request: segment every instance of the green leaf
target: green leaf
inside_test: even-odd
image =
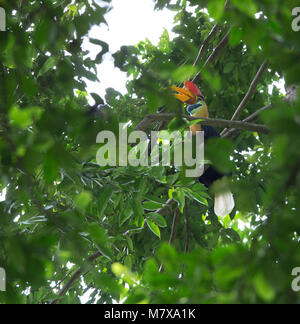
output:
[[[170,50],[170,39],[169,34],[167,30],[168,29],[164,29],[164,31],[161,37],[158,45],[158,49],[162,51],[163,52],[168,53]]]
[[[99,217],[102,217],[106,209],[111,198],[113,193],[113,188],[110,186],[108,186],[104,188],[100,195],[98,199],[98,207],[99,211],[98,213]]]
[[[102,255],[110,260],[114,260],[114,254],[113,256],[112,250],[108,245],[109,239],[107,234],[104,228],[102,228],[99,224],[95,223],[91,223],[89,224],[88,225],[88,230],[89,236],[92,241],[96,246],[98,250],[102,253]]]
[[[182,213],[183,213],[185,205],[185,193],[181,188],[177,188],[177,190],[176,188],[173,194],[173,198],[178,204],[179,208],[181,212]]]
[[[25,225],[29,225],[45,222],[47,222],[47,218],[43,216],[35,216],[37,217],[32,217],[26,220],[20,222],[19,224]]]
[[[219,0],[210,0],[208,4],[208,10],[210,15],[218,21],[219,20],[222,18],[224,11],[224,2]]]
[[[91,93],[91,95],[95,101],[95,102],[97,105],[104,104],[104,102],[102,98],[97,94],[95,93]]]
[[[184,189],[184,191],[189,198],[196,201],[201,204],[207,206],[208,206],[208,202],[206,198],[202,197],[199,193],[195,192],[192,190],[188,189]]]
[[[167,181],[168,185],[172,186],[173,185],[175,184],[179,177],[179,173],[176,173],[167,177]]]
[[[175,70],[172,75],[172,79],[176,82],[183,82],[189,79],[195,75],[198,71],[198,70],[195,66],[191,65],[186,65],[181,67],[180,67]]]
[[[162,180],[163,176],[164,178],[165,172],[165,168],[161,166],[156,166],[158,167],[152,167],[149,173],[149,176],[154,178],[158,180]]]
[[[108,239],[107,235],[105,231],[99,224],[95,223],[91,223],[89,224],[88,225],[88,231],[90,235],[90,236],[94,242],[100,245],[100,246],[105,245],[108,240]]]
[[[186,120],[181,117],[177,116],[179,117],[174,117],[170,122],[168,125],[168,130],[171,132],[176,131],[183,127],[187,128],[186,127],[187,125]]]
[[[130,207],[129,205],[125,205],[123,209],[120,211],[119,216],[119,225],[121,226],[133,215],[133,211]]]
[[[213,235],[209,238],[208,243],[208,247],[211,249],[215,249],[217,247],[218,241],[220,236],[219,233],[217,233]]]
[[[124,264],[128,269],[132,269],[134,262],[134,257],[132,255],[128,255],[125,257]]]
[[[165,228],[163,227],[167,227],[167,223],[165,219],[161,214],[155,213],[149,213],[147,217],[149,218],[160,227]]]
[[[219,91],[221,88],[221,84],[222,86],[220,75],[214,72],[206,70],[203,70],[201,73],[201,75],[205,81],[209,83],[212,88],[216,91]]]
[[[227,74],[231,72],[235,66],[235,63],[231,62],[230,62],[226,64],[223,71],[226,75]]]
[[[254,15],[259,11],[257,6],[254,0],[246,0],[242,1],[236,0],[232,0],[232,5],[235,5],[241,12],[254,19]]]
[[[37,78],[38,77],[39,77],[46,73],[47,72],[54,67],[57,63],[57,58],[53,56],[52,56],[48,58],[39,71]]]
[[[102,49],[97,55],[95,61],[98,64],[102,62],[102,59],[103,55],[109,51],[109,45],[105,42],[99,39],[95,39],[89,38],[90,42],[94,44],[102,47]]]
[[[229,39],[231,46],[235,46],[239,44],[242,39],[243,35],[243,33],[241,29],[235,26],[233,26],[230,32],[230,37]]]
[[[159,227],[152,221],[150,219],[146,219],[146,222],[150,230],[159,238],[161,238],[161,235]]]
[[[262,273],[261,273],[257,275],[256,275],[253,281],[257,294],[262,298],[264,302],[270,303],[274,300],[275,296],[275,292],[271,285],[269,284]]]
[[[83,191],[78,195],[76,196],[75,201],[75,202],[77,206],[80,210],[85,211],[87,207],[93,199],[93,197],[91,193],[87,191]]]
[[[122,291],[122,287],[118,282],[116,278],[114,278],[110,275],[102,272],[103,273],[97,273],[94,277],[95,287],[101,289],[101,291],[111,294],[117,298],[119,297],[119,296]]]
[[[200,118],[196,120],[189,121],[188,124],[190,126],[197,124],[202,121],[204,120]]]
[[[157,253],[157,256],[167,270],[173,272],[173,271],[176,272],[176,268],[177,270],[180,266],[180,262],[177,261],[181,259],[180,258],[177,252],[174,247],[166,243],[163,243],[159,249]]]
[[[130,285],[132,286],[132,285],[136,284],[137,280],[138,280],[137,276],[133,273],[125,266],[119,263],[114,263],[112,266],[112,271],[115,275],[121,279],[122,279]]]
[[[134,248],[132,239],[130,237],[126,236],[126,240],[129,248],[131,251],[134,251]]]
[[[206,158],[207,158],[211,161],[215,168],[216,168],[221,172],[226,174],[232,170],[233,170],[234,166],[233,162],[230,159],[231,154],[233,154],[234,148],[234,144],[230,141],[226,139],[216,138],[210,138],[207,142],[205,150]]]
[[[135,223],[137,227],[142,228],[144,225],[144,209],[140,201],[133,200],[132,203],[133,212],[134,212]]]
[[[224,229],[224,231],[226,234],[227,235],[234,241],[237,242],[241,241],[240,235],[234,230],[230,228],[226,229]]]
[[[34,121],[38,120],[41,116],[43,112],[43,110],[39,107],[30,107],[23,109],[22,109],[17,106],[13,106],[10,110],[9,113],[9,117],[12,122],[12,124],[21,128],[24,129],[32,125]]]
[[[163,204],[151,201],[147,201],[143,203],[143,205],[144,209],[152,211],[155,211],[163,207]]]
[[[24,92],[28,97],[32,97],[36,95],[37,95],[38,91],[38,87],[35,81],[32,79],[24,75],[21,76],[22,80],[22,88]]]

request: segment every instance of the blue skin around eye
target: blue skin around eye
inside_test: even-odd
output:
[[[202,103],[200,102],[196,103],[198,104],[189,105],[187,108],[187,112],[191,115],[192,115],[194,114],[196,109],[202,106]]]

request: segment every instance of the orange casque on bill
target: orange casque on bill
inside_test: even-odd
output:
[[[189,81],[185,81],[184,86],[185,88],[176,87],[176,86],[171,87],[171,89],[178,93],[176,93],[174,94],[175,98],[176,98],[182,102],[183,102],[190,105],[191,104],[193,104],[197,103],[198,99],[198,97],[204,97],[199,89],[193,82]]]

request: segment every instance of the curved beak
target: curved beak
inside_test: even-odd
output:
[[[184,103],[190,104],[194,104],[197,103],[197,96],[190,91],[190,90],[174,86],[170,88],[175,91],[174,97]]]

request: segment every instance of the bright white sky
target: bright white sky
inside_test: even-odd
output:
[[[154,44],[158,43],[159,39],[165,27],[172,37],[172,32],[174,13],[168,10],[158,11],[154,11],[154,2],[151,0],[112,0],[112,6],[113,8],[106,16],[108,27],[104,25],[98,26],[94,26],[90,32],[89,37],[103,40],[109,44],[111,53],[104,56],[104,62],[98,68],[98,74],[101,84],[87,81],[88,87],[88,93],[95,92],[104,97],[106,87],[111,87],[119,91],[124,94],[126,90],[125,84],[127,79],[126,74],[115,68],[111,54],[119,50],[122,45],[134,45],[147,38]],[[99,51],[99,46],[91,44],[86,40],[83,47],[91,51],[91,57],[95,58]]]
[[[4,201],[6,196],[6,188],[2,191],[0,191],[0,202]]]

